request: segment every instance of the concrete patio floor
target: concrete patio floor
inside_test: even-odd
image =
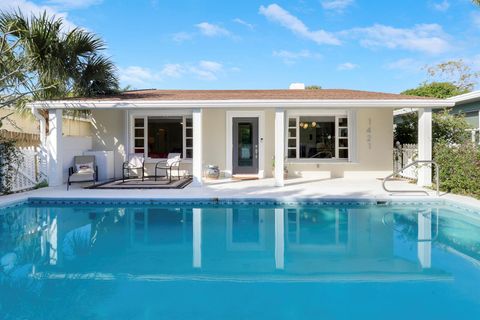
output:
[[[406,193],[391,195],[382,189],[382,181],[374,178],[366,179],[352,179],[342,178],[321,180],[317,179],[297,178],[286,180],[285,187],[275,187],[273,178],[268,179],[240,181],[228,179],[206,181],[204,185],[200,187],[188,186],[183,189],[174,189],[162,190],[154,189],[114,190],[84,189],[81,184],[73,185],[68,192],[66,186],[46,188],[15,194],[0,197],[0,205],[26,199],[32,197],[59,198],[83,198],[136,199],[192,199],[196,198],[211,199],[215,198],[224,199],[237,199],[248,198],[294,200],[305,199],[353,199],[396,200],[409,199],[441,199],[452,200],[470,206],[480,207],[480,201],[472,198],[448,194],[442,194],[437,198],[433,190],[424,189],[406,181],[388,181],[388,188],[398,190],[424,190],[429,192],[430,196],[420,193]]]

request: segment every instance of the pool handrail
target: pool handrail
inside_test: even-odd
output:
[[[416,160],[395,171],[391,174],[384,178],[382,182],[382,187],[386,192],[391,193],[423,193],[427,195],[430,195],[427,191],[423,190],[391,190],[386,187],[386,182],[406,169],[412,166],[420,164],[430,164],[436,167],[436,196],[438,197],[440,193],[439,192],[440,188],[439,187],[439,171],[440,167],[439,166],[435,161],[431,160]]]

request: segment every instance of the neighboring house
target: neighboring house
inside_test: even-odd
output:
[[[8,115],[8,117],[2,121],[2,126],[0,129],[0,134],[4,136],[16,140],[18,146],[38,146],[40,143],[40,139],[39,124],[37,119],[29,113],[22,113],[12,108],[0,108],[0,119]],[[63,128],[63,136],[91,136],[91,124],[90,119],[78,117],[76,118],[64,117]]]
[[[147,174],[152,175],[154,164],[171,153],[177,152],[183,155],[182,169],[193,176],[194,185],[201,185],[204,170],[207,165],[217,165],[226,177],[234,175],[245,175],[261,178],[274,176],[276,186],[284,186],[284,168],[288,168],[288,175],[324,178],[345,177],[383,177],[392,171],[393,110],[406,107],[419,109],[419,157],[425,160],[431,159],[431,108],[453,107],[454,103],[449,101],[383,93],[337,89],[305,90],[303,85],[297,86],[304,89],[286,90],[148,90],[127,92],[114,96],[37,102],[30,104],[33,110],[48,108],[50,129],[45,141],[49,155],[49,183],[53,186],[62,184],[65,180],[65,172],[62,168],[64,144],[61,133],[63,109],[88,109],[92,111],[93,150],[113,150],[115,154],[115,177],[120,178],[122,174],[122,162],[132,153],[139,153],[145,156],[147,164]],[[430,169],[420,169],[419,184],[426,185],[431,182]]]
[[[454,106],[449,110],[453,114],[463,114],[467,122],[468,122],[472,129],[480,129],[480,91],[476,91],[456,96],[446,99],[446,100],[454,103]],[[401,115],[414,112],[418,110],[414,108],[404,108],[394,111],[395,119],[394,123],[399,123],[401,120]]]
[[[452,109],[452,113],[456,114],[463,113],[467,121],[473,129],[480,129],[480,91],[475,91],[470,93],[459,95],[448,99],[446,99],[455,103],[455,105]]]

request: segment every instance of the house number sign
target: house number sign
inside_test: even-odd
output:
[[[371,150],[372,146],[372,119],[370,118],[368,118],[368,126],[366,131],[367,135],[367,139],[368,149]]]

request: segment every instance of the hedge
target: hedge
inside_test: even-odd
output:
[[[480,148],[476,145],[472,143],[467,143],[459,145],[453,145],[443,142],[434,144],[434,158],[440,167],[439,173],[440,185],[442,190],[454,193],[474,196],[480,199]]]

